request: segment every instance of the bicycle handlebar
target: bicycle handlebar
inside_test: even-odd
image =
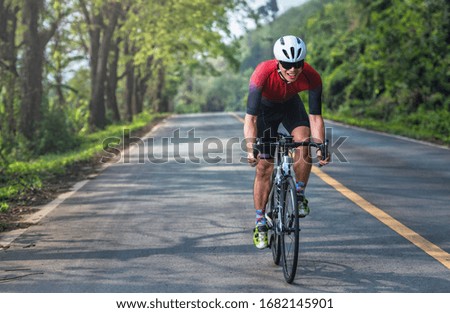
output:
[[[320,149],[320,150],[322,154],[322,160],[324,160],[328,157],[329,149],[328,151],[329,146],[329,142],[327,138],[323,143],[317,143],[309,141],[297,142],[293,142],[293,137],[284,135],[283,134],[279,134],[279,139],[275,142],[266,143],[268,144],[285,148],[290,149],[296,148],[301,146],[314,147]],[[259,150],[258,147],[262,148],[263,143],[259,143],[261,144],[255,144],[254,147]],[[321,165],[318,166],[321,167]]]
[[[281,140],[271,144],[285,147],[286,148],[296,148],[301,146],[314,147],[320,149],[320,150],[322,154],[322,160],[326,159],[328,155],[328,139],[325,140],[324,143],[318,143],[306,141],[300,142],[287,142],[283,140],[283,139],[287,137],[285,137],[281,138]]]

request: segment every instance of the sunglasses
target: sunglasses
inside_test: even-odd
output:
[[[297,69],[302,68],[304,64],[304,60],[300,60],[302,61],[295,62],[291,62],[279,61],[279,62],[284,69],[288,70],[292,68],[293,67]]]

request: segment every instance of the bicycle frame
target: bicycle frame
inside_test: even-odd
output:
[[[300,229],[297,207],[297,196],[295,182],[295,173],[293,169],[294,160],[292,154],[294,149],[301,146],[315,147],[320,149],[324,160],[328,154],[328,140],[323,144],[319,144],[307,141],[303,142],[294,142],[293,137],[280,134],[278,140],[270,144],[275,146],[274,165],[271,184],[272,185],[266,206],[266,218],[269,229],[269,245],[272,251],[274,263],[278,265],[282,255],[283,270],[285,278],[288,283],[292,283],[295,277],[298,258],[299,233]],[[285,248],[287,243],[288,249]]]
[[[290,154],[294,148],[302,146],[319,148],[322,153],[322,158],[325,159],[328,154],[328,139],[322,144],[320,144],[308,141],[300,142],[294,142],[293,137],[283,134],[279,134],[279,139],[275,142],[270,144],[275,146],[274,165],[272,179],[275,180],[271,182],[273,186],[271,189],[268,200],[272,195],[273,197],[274,188],[277,188],[279,193],[283,180],[290,176],[295,179],[295,173],[293,169],[294,160]],[[283,226],[280,218],[278,218],[279,223],[276,228],[276,234],[279,235],[283,230]],[[280,201],[276,201],[278,206],[275,213],[279,214],[281,205]],[[266,216],[269,222],[269,226],[273,226],[272,220],[270,217]]]

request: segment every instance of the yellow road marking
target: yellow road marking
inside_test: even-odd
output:
[[[234,112],[230,112],[230,116],[231,115],[237,119],[239,121],[243,123],[245,122],[245,120],[235,113]]]
[[[325,182],[357,205],[365,211],[374,217],[406,239],[421,249],[429,255],[444,265],[448,269],[450,269],[450,254],[443,250],[441,248],[427,240],[406,226],[401,223],[391,216],[346,187],[336,180],[316,167],[312,167],[312,172]]]
[[[420,235],[401,223],[391,216],[366,200],[356,193],[349,189],[333,178],[316,167],[312,167],[312,172],[325,182],[358,206],[365,211],[396,232],[442,264],[448,269],[450,269],[450,254],[431,242],[427,240]],[[235,113],[229,113],[241,122],[244,123],[244,119],[243,119]]]

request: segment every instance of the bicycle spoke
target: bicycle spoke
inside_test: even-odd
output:
[[[299,225],[297,205],[297,201],[295,185],[292,178],[290,178],[286,181],[286,185],[284,193],[284,207],[282,213],[283,224],[285,228],[282,233],[281,239],[282,259],[284,274],[286,281],[290,283],[293,281],[296,273],[298,257],[299,233]]]
[[[278,216],[277,218],[278,212],[274,209],[279,206],[279,192],[275,184],[274,184],[271,191],[266,208],[266,212],[270,212],[271,217],[272,221],[272,226],[269,232],[270,247],[271,247],[274,264],[279,265],[281,257],[281,246],[280,237],[276,231],[276,228],[278,224]]]

